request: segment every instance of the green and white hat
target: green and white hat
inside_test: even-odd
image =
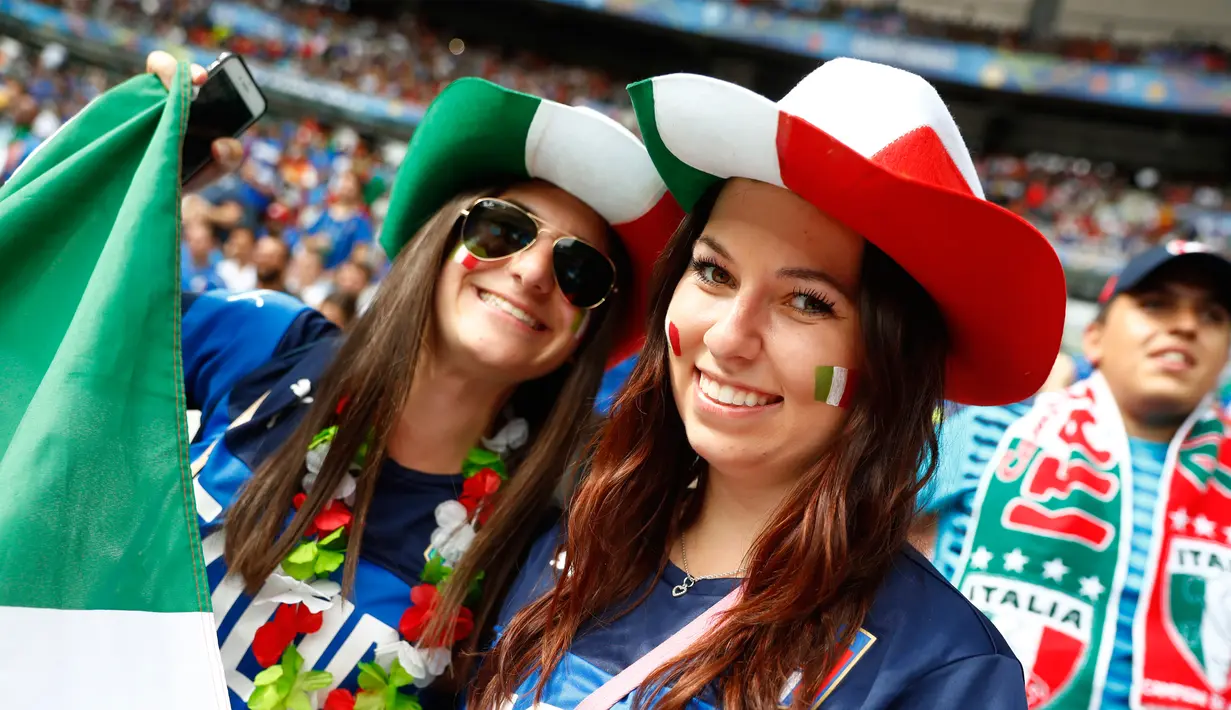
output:
[[[968,404],[1001,404],[1031,397],[1048,375],[1059,348],[1066,302],[1064,275],[1057,254],[1040,232],[1022,218],[985,200],[975,168],[954,119],[933,87],[917,75],[887,66],[853,59],[833,59],[807,76],[777,103],[735,84],[689,73],[660,76],[628,87],[647,149],[672,193],[688,212],[715,183],[731,177],[749,178],[789,189],[879,247],[918,281],[935,300],[946,320],[951,339],[946,398]]]
[[[505,88],[480,78],[463,78],[452,83],[430,104],[410,143],[394,184],[380,242],[391,259],[440,207],[462,191],[497,181],[542,179],[574,195],[610,223],[629,256],[633,271],[625,322],[609,359],[612,365],[637,351],[643,341],[648,285],[653,263],[684,216],[665,186],[640,140],[618,122],[590,108],[569,106]]]

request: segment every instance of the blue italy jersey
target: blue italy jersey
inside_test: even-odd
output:
[[[981,479],[1008,427],[1030,410],[1024,403],[1003,407],[967,407],[951,417],[942,428],[940,443],[940,460],[933,482],[924,496],[923,510],[938,515],[935,564],[950,580],[954,576],[972,516],[974,499]],[[1133,515],[1130,556],[1123,594],[1115,614],[1116,637],[1100,706],[1101,710],[1128,710],[1133,658],[1133,627],[1153,534],[1153,518],[1167,445],[1130,438],[1133,483],[1131,487]]]
[[[939,708],[1026,710],[1022,668],[992,624],[912,549],[899,554],[853,646],[839,664],[832,680],[811,703],[827,710],[932,710]],[[546,683],[541,710],[574,708],[581,700],[716,603],[734,588],[734,579],[700,580],[683,596],[673,597],[671,588],[683,582],[685,573],[670,563],[642,603],[614,621],[584,626],[560,664]],[[520,608],[545,592],[566,564],[557,551],[559,533],[553,529],[536,543],[501,612],[501,627]],[[538,676],[530,677],[519,689],[511,710],[529,710]],[[711,710],[720,707],[713,687],[689,703],[692,710]],[[797,688],[788,682],[778,701],[788,706]],[[613,707],[623,710],[633,707],[628,696]]]
[[[254,634],[276,612],[276,603],[254,604],[238,579],[227,577],[222,523],[225,513],[253,472],[296,428],[312,399],[314,388],[336,352],[340,332],[321,315],[285,294],[261,291],[237,295],[214,291],[197,297],[185,295],[182,338],[186,392],[189,408],[202,411],[201,428],[190,449],[198,514],[225,676],[234,710],[242,709],[254,688],[252,680],[262,669],[251,650]],[[462,475],[428,475],[384,461],[363,537],[354,595],[324,613],[322,630],[295,640],[308,668],[331,672],[338,686],[357,690],[356,663],[373,660],[377,646],[399,641],[398,622],[410,603],[410,588],[419,583],[438,504],[461,495]],[[454,707],[453,697],[428,691],[419,693],[426,710]]]

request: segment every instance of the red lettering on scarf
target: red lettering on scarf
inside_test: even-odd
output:
[[[1086,427],[1094,424],[1094,416],[1092,411],[1084,409],[1075,409],[1071,414],[1069,418],[1060,430],[1059,435],[1060,439],[1087,454],[1100,466],[1106,466],[1112,459],[1110,452],[1095,449],[1090,443],[1086,434]]]
[[[1050,538],[1067,540],[1080,543],[1100,551],[1107,548],[1115,534],[1114,526],[1078,508],[1068,508],[1052,511],[1033,501],[1019,498],[1010,502],[1004,512],[1001,523],[1006,528]]]
[[[1111,501],[1118,491],[1119,482],[1117,476],[1096,470],[1087,463],[1079,459],[1071,459],[1064,467],[1056,457],[1044,456],[1038,466],[1032,467],[1031,471],[1023,485],[1024,492],[1037,500],[1045,502],[1053,498],[1066,499],[1074,489],[1084,490],[1102,501]]]
[[[996,469],[996,475],[1005,482],[1012,482],[1018,479],[1026,472],[1038,449],[1036,445],[1026,440],[1021,440],[1014,446],[1006,450],[1000,464]]]

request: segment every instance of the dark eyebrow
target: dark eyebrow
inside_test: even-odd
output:
[[[778,270],[778,277],[821,282],[826,284],[837,290],[850,302],[854,302],[854,297],[850,290],[837,279],[823,270],[803,268],[784,268]]]
[[[853,293],[837,279],[823,270],[804,268],[783,268],[778,270],[777,274],[779,278],[787,278],[821,282],[826,284],[837,290],[850,302],[854,302]],[[726,260],[734,261],[728,252],[712,238],[704,235],[698,239],[698,243],[704,244]]]

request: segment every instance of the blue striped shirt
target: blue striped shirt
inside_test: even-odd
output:
[[[1010,425],[1029,411],[1027,403],[1002,407],[967,407],[952,415],[942,428],[940,439],[940,460],[935,474],[922,496],[923,511],[938,514],[938,529],[933,564],[953,582],[965,537],[969,531],[977,488],[994,452]],[[1100,710],[1128,710],[1132,675],[1132,629],[1147,565],[1153,530],[1154,509],[1157,503],[1162,469],[1168,445],[1130,438],[1133,471],[1132,506],[1133,513],[1129,567],[1116,618],[1116,637]]]

